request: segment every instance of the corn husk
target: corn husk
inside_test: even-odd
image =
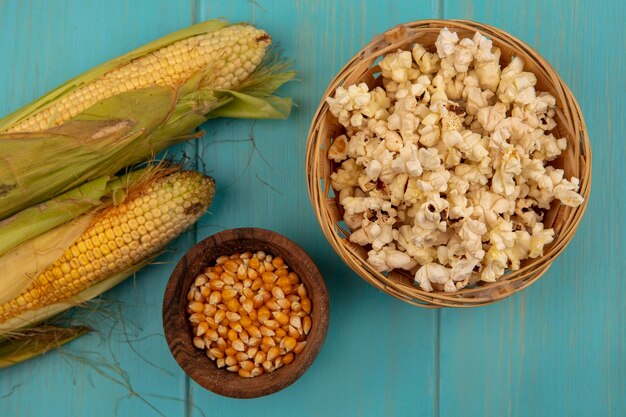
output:
[[[91,300],[112,288],[137,272],[156,257],[156,255],[141,263],[128,268],[127,270],[111,276],[106,279],[91,286],[74,297],[52,304],[25,312],[0,324],[0,341],[15,336],[22,335],[25,329],[28,329],[45,322],[72,308],[84,305]]]
[[[199,136],[194,130],[208,119],[217,117],[284,118],[288,116],[292,100],[271,95],[277,88],[294,77],[296,73],[288,70],[288,65],[278,60],[269,60],[268,64],[259,66],[236,91],[211,89],[205,85],[206,72],[198,71],[183,84],[175,87],[156,86],[127,92],[106,99],[92,106],[64,124],[47,130],[28,133],[0,133],[0,199],[0,220],[31,206],[50,199],[83,183],[99,177],[114,174],[124,167],[149,159],[168,146]],[[0,132],[27,118],[67,93],[91,81],[115,67],[129,62],[136,57],[164,46],[177,40],[224,26],[224,22],[209,21],[173,34],[94,69],[70,81],[31,104],[0,120]]]
[[[0,257],[0,324],[24,312],[68,298],[110,276],[127,270],[160,250],[173,238],[200,217],[211,203],[214,192],[214,180],[196,172],[181,171],[179,167],[169,167],[160,165],[145,171],[128,190],[128,200],[117,206],[109,206],[89,212],[75,219],[24,242]]]
[[[30,239],[38,236],[79,216],[92,209],[100,207],[108,202],[118,204],[125,198],[125,190],[144,176],[146,170],[138,170],[119,178],[115,177],[103,176],[82,185],[41,204],[25,209],[14,215],[0,222],[0,257],[20,244]]]
[[[90,328],[86,326],[74,326],[66,328],[60,327],[46,327],[23,332],[21,335],[0,341],[0,369],[8,367],[22,362],[57,348],[89,332]]]
[[[220,20],[210,20],[189,27],[165,36],[147,44],[121,56],[108,61],[85,72],[67,81],[38,99],[8,115],[0,121],[0,133],[4,132],[21,121],[36,113],[56,100],[81,86],[92,82],[99,77],[119,66],[127,64],[137,58],[180,40],[203,33],[207,33],[215,31],[227,26],[227,22]]]
[[[151,91],[141,90],[112,97],[94,106],[73,120],[55,128],[40,132],[11,134],[0,136],[0,183],[0,220],[23,209],[52,198],[85,182],[106,175],[112,175],[128,165],[149,158],[152,154],[151,145],[142,140],[146,131],[152,131],[165,119],[171,110],[175,99],[173,92],[165,88],[150,88]],[[136,100],[149,101],[149,106],[135,106]]]

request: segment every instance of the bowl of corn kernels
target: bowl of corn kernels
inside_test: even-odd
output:
[[[176,266],[167,285],[163,302],[163,320],[165,336],[173,356],[182,369],[201,386],[220,395],[237,398],[254,398],[274,393],[293,383],[309,368],[322,347],[328,326],[329,306],[327,291],[321,274],[309,256],[296,244],[283,236],[271,231],[257,228],[241,228],[222,231],[203,240],[186,253]]]

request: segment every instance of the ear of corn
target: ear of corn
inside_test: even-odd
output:
[[[151,145],[141,140],[146,131],[152,130],[162,122],[173,108],[175,97],[172,90],[156,87],[149,90],[141,90],[112,97],[94,106],[74,120],[48,131],[0,136],[0,185],[0,220],[32,205],[48,200],[87,181],[103,175],[111,175],[128,165],[152,157]],[[147,106],[137,106],[132,104],[148,97]]]
[[[0,296],[0,305],[11,301],[31,285],[34,279],[42,273],[50,265],[65,253],[66,249],[87,229],[94,217],[94,213],[89,213],[39,235],[20,244],[0,257],[0,282],[2,286],[2,292]]]
[[[46,268],[61,256],[70,245],[82,234],[92,221],[97,212],[109,204],[117,205],[123,202],[127,189],[143,181],[151,175],[153,170],[158,170],[159,166],[142,169],[108,181],[103,177],[83,185],[49,201],[27,209],[5,220],[0,223],[0,282],[2,290],[0,294],[0,305],[8,302],[22,292],[30,283],[27,277],[35,278]],[[80,216],[90,210],[89,214]]]
[[[162,177],[158,177],[129,192],[129,197],[121,204],[107,208],[94,219],[85,230],[57,260],[42,271],[34,278],[25,275],[23,279],[29,284],[18,296],[0,306],[0,323],[17,317],[26,312],[74,297],[95,283],[133,268],[158,252],[170,241],[198,219],[210,205],[214,191],[214,180],[192,171],[179,171]]]
[[[139,170],[127,174],[119,178],[109,178],[109,176],[103,176],[82,185],[43,203],[23,210],[12,216],[0,222],[0,263],[2,256],[22,243],[43,233],[67,222],[94,208],[98,207],[110,201],[114,204],[118,204],[123,201],[126,189],[146,175],[146,170]]]
[[[22,334],[0,342],[0,369],[8,367],[27,360],[31,358],[63,345],[88,332],[90,329],[85,326],[75,326],[70,328],[52,327],[44,327],[36,330],[26,331]]]
[[[182,31],[87,73],[50,93],[34,103],[0,121],[0,153],[0,220],[30,206],[52,198],[85,182],[103,175],[111,175],[125,167],[152,157],[166,147],[198,135],[191,133],[209,117],[228,117],[275,118],[288,116],[291,100],[272,96],[273,91],[295,75],[284,64],[273,62],[265,66],[259,64],[270,41],[266,33],[245,25],[226,26],[222,23],[210,23]],[[48,109],[65,106],[70,95],[102,80],[105,75],[116,79],[129,72],[142,74],[143,68],[138,62],[145,58],[155,59],[156,53],[195,36],[210,37],[199,42],[215,45],[207,57],[217,56],[216,60],[204,60],[204,66],[174,80],[165,75],[166,84],[154,82],[146,87],[127,86],[127,91],[111,88],[96,101],[72,98],[71,120],[60,119],[49,122],[31,121],[51,117],[43,113]],[[164,58],[165,73],[175,71],[180,64]],[[56,123],[64,123],[49,129],[32,132],[11,133]],[[233,42],[241,42],[238,48],[229,46]],[[183,54],[169,50],[174,57]]]
[[[84,304],[112,288],[137,272],[149,263],[154,258],[148,258],[138,264],[130,267],[119,273],[109,276],[105,279],[94,284],[72,297],[64,299],[48,305],[28,310],[12,318],[0,323],[0,341],[17,337],[24,336],[24,330],[31,329],[37,329],[41,327],[40,323],[47,322],[54,319],[57,316],[74,307]]]
[[[163,86],[175,88],[189,80],[196,73],[202,74],[202,87],[211,90],[228,90],[235,89],[252,74],[262,61],[267,47],[272,43],[268,34],[247,24],[228,25],[220,21],[209,21],[177,32],[101,66],[95,68],[52,91],[31,105],[9,116],[0,123],[0,130],[8,133],[46,130],[71,119],[96,103],[117,94],[154,86]]]
[[[55,104],[74,91],[89,84],[120,67],[130,64],[135,60],[182,40],[195,36],[212,33],[227,26],[226,22],[219,20],[210,20],[186,28],[158,39],[119,57],[106,62],[66,82],[38,99],[0,120],[0,133],[10,130],[23,131],[18,126],[44,109]]]

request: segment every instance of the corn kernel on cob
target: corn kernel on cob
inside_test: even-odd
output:
[[[211,89],[234,89],[251,74],[262,61],[267,47],[271,44],[271,38],[266,32],[246,24],[236,24],[211,32],[201,34],[177,41],[138,58],[126,64],[111,70],[93,81],[70,92],[48,106],[8,129],[6,133],[37,131],[56,126],[74,117],[96,103],[112,96],[129,91],[154,86],[163,86],[176,87],[185,82],[198,71],[204,72],[203,85]]]
[[[214,192],[214,180],[192,171],[179,171],[141,185],[139,190],[130,190],[128,199],[117,206],[111,206],[95,219],[75,243],[66,250],[64,255],[46,269],[18,296],[0,307],[0,324],[24,312],[73,297],[95,283],[133,267],[159,251],[170,241],[198,219],[210,205]]]

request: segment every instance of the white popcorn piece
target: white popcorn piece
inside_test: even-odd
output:
[[[436,263],[429,263],[420,267],[416,273],[414,278],[415,282],[419,284],[422,289],[426,291],[432,291],[433,289],[431,283],[444,284],[449,281],[451,281],[450,276],[450,269]]]
[[[455,53],[455,47],[459,40],[458,36],[456,32],[452,32],[445,26],[441,31],[435,43],[437,51],[438,56],[441,58],[445,58]]]
[[[349,196],[344,198],[341,202],[344,208],[345,212],[349,214],[360,213],[366,212],[368,210],[377,211],[381,210],[385,201],[383,199],[375,197],[355,197]]]
[[[475,61],[474,66],[481,87],[492,92],[496,92],[500,79],[501,70],[499,62],[501,51],[497,48],[493,48],[492,41],[483,36],[478,32],[473,36],[474,44],[478,46],[474,54]]]
[[[425,75],[422,75],[417,78],[416,83],[412,84],[410,88],[410,95],[415,98],[419,101],[423,101],[426,102],[430,101],[430,94],[427,87],[431,85],[431,81],[429,77]]]
[[[448,201],[435,194],[433,194],[428,201],[425,202],[420,206],[418,211],[415,216],[414,224],[419,227],[425,230],[437,230],[442,232],[446,232],[447,222],[446,223],[447,215],[447,211],[449,207]]]
[[[376,180],[380,174],[382,170],[382,165],[378,160],[374,159],[369,162],[364,171],[370,181]]]
[[[390,248],[384,248],[379,250],[370,250],[368,253],[368,261],[378,272],[386,272],[395,269],[400,269],[409,270],[417,266],[417,262],[414,260],[407,254],[398,250]]]
[[[391,100],[387,96],[385,91],[381,87],[377,87],[370,92],[370,98],[368,103],[364,105],[360,108],[362,114],[367,117],[371,119],[386,119],[388,115],[388,109],[391,105]]]
[[[487,252],[484,259],[485,263],[480,275],[480,280],[487,282],[494,282],[503,275],[507,267],[508,259],[507,254],[503,251],[498,250],[494,245]]]
[[[467,100],[466,106],[466,110],[469,115],[477,115],[480,110],[484,108],[489,107],[489,103],[493,96],[493,92],[486,90],[482,90],[478,87],[465,85],[461,96]]]
[[[566,138],[557,139],[551,134],[539,136],[537,146],[538,149],[533,153],[533,157],[539,159],[547,161],[552,161],[562,153],[562,151],[566,149],[567,143]]]
[[[539,159],[532,159],[525,156],[521,158],[522,171],[521,169],[521,174],[524,178],[535,181],[538,181],[541,177],[545,175],[545,168],[542,161]]]
[[[431,147],[435,145],[438,141],[440,137],[440,130],[439,126],[433,125],[424,125],[419,131],[420,136],[419,143],[426,147]],[[422,119],[422,124],[424,121]]]
[[[424,171],[434,171],[440,169],[441,165],[441,159],[436,148],[418,148],[418,158],[421,164]]]
[[[479,165],[473,164],[461,163],[455,167],[454,171],[454,175],[457,176],[471,184],[480,185],[486,185],[489,179],[487,177],[481,170]],[[486,161],[490,158],[485,158]]]
[[[515,234],[516,235],[515,242],[513,247],[505,250],[505,252],[511,264],[511,270],[515,271],[520,269],[521,261],[527,259],[529,255],[531,248],[531,235],[525,230],[520,231],[516,231]]]
[[[515,209],[515,201],[507,198],[499,194],[491,192],[485,189],[480,189],[480,190],[468,193],[468,195],[473,205],[473,217],[485,223],[490,227],[492,227],[497,224],[498,220],[505,215],[512,215]]]
[[[497,92],[499,100],[505,104],[514,102],[522,104],[529,104],[535,100],[536,96],[534,87],[537,81],[536,76],[532,73],[523,71],[524,64],[524,60],[518,57],[513,57],[509,65],[503,69],[501,74]]]
[[[392,205],[397,206],[401,204],[404,199],[405,191],[409,175],[405,173],[397,173],[389,185],[390,199]]]
[[[394,152],[398,152],[402,149],[403,143],[402,137],[396,132],[392,130],[388,130],[384,135],[384,141],[386,148],[390,151]]]
[[[543,223],[536,223],[532,230],[530,246],[530,252],[528,256],[531,258],[535,258],[542,255],[543,253],[544,246],[552,242],[554,237],[554,229],[544,229]]]
[[[429,74],[436,73],[439,69],[439,62],[440,60],[437,54],[429,53],[421,44],[415,44],[412,50],[412,55],[413,59],[418,66],[419,71],[423,74]]]
[[[408,225],[402,225],[397,230],[396,242],[400,248],[404,249],[405,252],[420,265],[423,265],[432,262],[435,258],[437,253],[435,249],[431,247],[425,247],[419,246],[414,243],[416,237],[414,236],[412,227]]]
[[[563,204],[570,207],[578,207],[584,202],[584,198],[579,194],[577,192],[579,188],[579,180],[576,178],[572,178],[571,182],[565,179],[561,180],[559,184],[554,187],[554,194],[557,199]]]
[[[491,229],[489,232],[489,242],[497,249],[501,251],[508,249],[513,247],[515,243],[515,238],[516,236],[513,230],[513,226],[511,222],[503,219],[500,219]]]
[[[478,32],[470,39],[459,39],[456,33],[443,28],[437,40],[437,53],[431,53],[417,43],[411,51],[398,50],[381,59],[382,85],[371,90],[364,84],[340,87],[327,101],[331,112],[345,128],[345,134],[335,138],[328,151],[328,158],[340,165],[331,176],[331,183],[344,210],[344,222],[351,229],[350,242],[369,247],[368,261],[377,271],[408,270],[415,273],[415,281],[423,290],[454,292],[480,281],[492,282],[501,278],[507,270],[518,270],[524,260],[540,256],[554,238],[554,229],[544,229],[543,216],[555,199],[573,208],[583,203],[578,178],[565,179],[564,171],[547,165],[567,148],[567,139],[555,137],[556,98],[550,94],[534,90],[538,78],[525,70],[523,60],[515,56],[503,70],[499,63],[501,51]]]
[[[424,196],[424,194],[419,188],[417,184],[418,179],[414,178],[409,178],[406,185],[406,189],[403,198],[406,203],[412,206],[420,203]]]
[[[405,51],[397,51],[397,52],[388,54],[380,61],[379,65],[381,69],[383,77],[389,78],[398,83],[404,82],[409,79],[409,71],[412,65],[412,57],[411,52]]]
[[[507,108],[503,103],[498,102],[492,106],[483,107],[478,110],[476,114],[477,120],[482,126],[486,131],[491,133],[495,131],[497,126],[506,118],[506,114]]]
[[[393,226],[390,224],[381,224],[377,230],[377,232],[374,237],[375,237],[372,243],[373,250],[380,250],[386,245],[393,241]]]
[[[348,159],[343,162],[338,170],[331,175],[331,184],[334,189],[340,191],[345,188],[350,187],[355,187],[358,183],[358,179],[361,174],[361,169],[357,165],[355,159]]]
[[[522,168],[519,155],[516,149],[512,149],[501,155],[499,165],[496,169],[492,181],[492,190],[508,198],[514,198],[516,182],[514,177],[521,174]]]
[[[457,282],[468,280],[473,273],[475,268],[480,264],[480,259],[474,258],[465,258],[454,262],[451,269],[450,273],[452,281]]]
[[[541,222],[543,219],[543,214],[538,213],[532,208],[538,204],[534,199],[530,198],[519,198],[516,203],[515,213],[517,217],[525,226],[530,228],[534,227],[537,222]]]
[[[449,102],[446,92],[446,85],[443,76],[439,75],[433,78],[432,83],[430,87],[431,96],[430,103],[430,110],[435,113],[442,115],[447,114],[447,106]]]
[[[357,111],[365,107],[370,102],[371,98],[369,92],[369,88],[364,82],[357,85],[352,85],[347,88],[339,87],[335,92],[335,97],[330,97],[326,98],[326,101],[332,114],[337,117],[340,123],[346,127],[350,125],[350,122],[353,115],[351,112],[357,110]]]
[[[419,189],[426,193],[430,193],[432,192],[439,193],[443,193],[447,191],[447,184],[452,174],[443,168],[436,171],[423,172],[422,179],[417,181],[417,185]]]
[[[345,135],[341,135],[334,139],[328,151],[328,158],[333,160],[338,163],[346,159],[347,157],[348,140]]]
[[[365,132],[359,131],[350,138],[348,142],[347,151],[347,157],[355,159],[366,156],[371,150],[374,147],[380,142],[380,139],[368,137]]]
[[[463,240],[463,245],[466,249],[473,257],[481,259],[484,256],[482,246],[482,238],[487,232],[487,225],[477,220],[465,219],[463,222],[458,234]]]
[[[475,54],[478,48],[472,39],[465,38],[460,41],[455,49],[454,54],[454,67],[458,73],[466,73],[474,58],[474,54]]]

